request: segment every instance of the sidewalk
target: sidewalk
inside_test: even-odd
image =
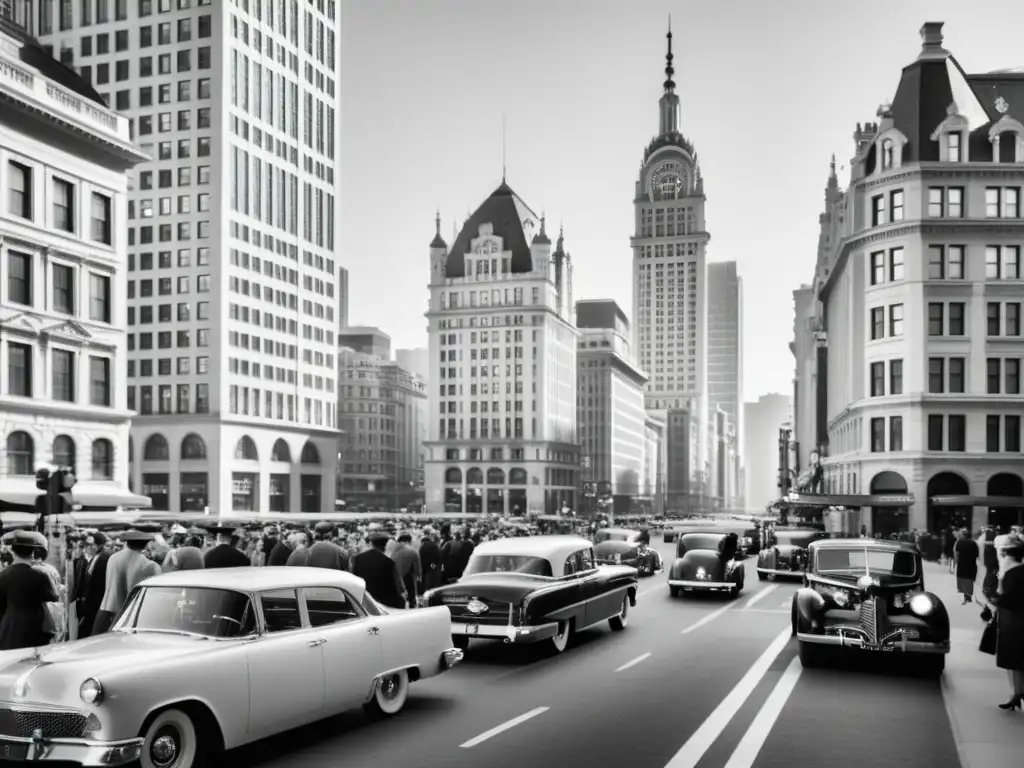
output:
[[[951,621],[951,649],[942,683],[946,707],[958,747],[963,768],[1019,768],[1024,754],[1024,711],[1009,713],[1000,711],[996,705],[1007,700],[1011,693],[1006,672],[996,667],[994,657],[978,651],[983,627],[980,617],[981,607],[976,604],[962,606],[955,587],[955,579],[946,566],[925,561],[925,583],[928,590],[935,593],[946,605]],[[980,592],[980,573],[975,589]]]

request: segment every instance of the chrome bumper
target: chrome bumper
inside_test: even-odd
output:
[[[845,647],[857,648],[869,651],[896,651],[916,653],[938,653],[945,654],[950,652],[950,641],[940,642],[926,642],[915,640],[909,640],[904,637],[886,641],[877,647],[866,643],[862,638],[845,635],[823,635],[807,633],[797,633],[797,639],[802,642]]]
[[[699,580],[681,580],[669,579],[668,583],[670,587],[680,587],[686,589],[708,589],[712,590],[719,589],[732,589],[736,587],[736,584],[729,582],[718,582]]]
[[[27,762],[47,761],[52,762],[70,762],[85,766],[117,766],[138,760],[142,751],[144,739],[139,738],[117,741],[96,741],[78,738],[60,738],[48,739],[39,737],[27,738],[0,735],[0,741],[6,745],[14,743],[27,745]],[[0,746],[0,760],[5,759],[4,748]]]
[[[758,566],[756,569],[758,573],[770,574],[786,576],[790,576],[798,578],[802,578],[804,574],[804,571],[777,569]]]
[[[554,622],[540,625],[530,626],[497,625],[474,624],[459,622],[452,622],[451,629],[452,635],[465,636],[469,638],[477,637],[489,639],[502,639],[507,643],[532,643],[551,638],[558,634],[558,623]]]
[[[442,658],[443,670],[445,669],[450,670],[463,660],[464,656],[464,652],[462,650],[455,648],[450,648],[443,651]]]

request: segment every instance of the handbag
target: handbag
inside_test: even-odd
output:
[[[983,631],[979,648],[980,652],[992,655],[996,655],[997,637],[997,627],[995,619],[987,622]]]

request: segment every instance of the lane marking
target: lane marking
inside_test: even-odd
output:
[[[785,608],[749,608],[744,610],[744,612],[767,613],[782,614],[786,614],[790,613],[790,610]]]
[[[798,657],[794,657],[762,707],[724,768],[752,768],[770,733],[782,712],[800,677],[803,667]]]
[[[792,603],[792,598],[789,598],[780,603],[780,607],[785,608],[790,607]]]
[[[691,625],[687,627],[680,632],[681,635],[685,635],[709,623],[734,607],[735,603],[730,603],[703,617]]]
[[[776,589],[778,585],[774,584],[765,587],[747,601],[746,608],[749,609],[756,605],[761,600]]]
[[[460,745],[460,748],[468,749],[476,746],[492,738],[545,712],[549,711],[550,707],[539,707],[534,709],[497,726]]]
[[[727,696],[667,764],[666,768],[695,768],[735,716],[757,686],[775,660],[788,645],[792,629],[787,627],[774,640]]]
[[[614,672],[620,672],[630,668],[642,662],[653,655],[649,652],[637,657],[615,669]]]

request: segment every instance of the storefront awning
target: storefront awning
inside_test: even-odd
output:
[[[877,494],[873,495],[855,494],[793,494],[779,502],[780,506],[787,506],[803,508],[848,507],[899,508],[914,505],[914,496],[910,494]]]
[[[87,482],[77,482],[71,493],[74,503],[85,509],[110,509],[125,508],[148,509],[152,507],[152,503],[149,497],[137,495],[122,487],[110,482]]]
[[[7,476],[0,479],[0,512],[29,512],[34,511],[35,500],[43,493],[35,485],[36,481],[34,477]]]
[[[947,495],[930,497],[930,501],[933,505],[941,507],[972,507],[1003,508],[1024,508],[1024,497],[998,496]]]

